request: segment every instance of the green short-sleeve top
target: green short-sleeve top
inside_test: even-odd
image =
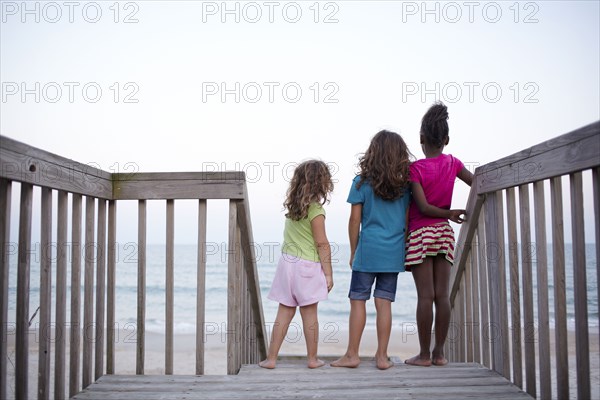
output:
[[[296,221],[286,217],[284,232],[284,242],[282,248],[282,252],[287,254],[307,260],[318,262],[320,261],[316,245],[312,234],[311,221],[316,217],[320,215],[325,216],[325,210],[319,203],[313,203],[309,205],[307,218]]]

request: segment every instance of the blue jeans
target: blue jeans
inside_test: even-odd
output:
[[[348,297],[352,300],[368,300],[370,297],[373,284],[375,281],[375,288],[372,296],[376,298],[382,298],[394,302],[396,293],[398,273],[373,273],[357,271],[352,271],[352,275],[349,294]]]

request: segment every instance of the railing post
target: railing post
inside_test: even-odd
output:
[[[258,274],[256,267],[256,255],[254,249],[252,230],[248,198],[246,189],[244,189],[244,200],[237,202],[238,223],[240,224],[241,233],[241,244],[244,262],[243,267],[246,273],[248,294],[251,304],[251,319],[253,322],[253,339],[255,342],[255,356],[258,360],[265,359],[268,346],[266,328],[264,324],[264,318]]]
[[[523,309],[524,329],[523,336],[524,344],[525,374],[526,390],[529,395],[536,397],[537,390],[536,385],[535,346],[536,341],[535,334],[536,329],[534,320],[533,295],[533,272],[532,274],[533,252],[531,238],[531,224],[530,205],[529,186],[527,184],[519,186],[519,198],[521,245],[522,283],[523,289]]]
[[[239,359],[241,342],[239,336],[239,329],[241,297],[241,291],[239,286],[240,262],[238,251],[238,238],[239,232],[237,220],[237,208],[236,201],[230,199],[229,206],[229,228],[228,251],[228,302],[227,343],[227,371],[230,376],[238,373],[240,366],[240,361]]]
[[[51,347],[51,289],[52,264],[51,260],[52,222],[52,190],[44,187],[42,191],[41,218],[41,251],[40,274],[40,294],[39,333],[40,337],[38,357],[38,400],[48,399],[50,394],[50,369]]]
[[[0,387],[0,398],[7,398],[8,377],[7,376],[7,340],[8,318],[9,258],[10,220],[11,208],[11,182],[5,179],[0,178],[0,247],[0,286]]]
[[[200,199],[198,206],[198,245],[197,266],[196,321],[196,375],[204,375],[204,345],[205,323],[205,298],[206,252],[207,207],[207,203],[205,199]]]
[[[111,374],[115,374],[115,297],[116,275],[116,256],[117,252],[116,233],[116,201],[110,199],[108,209],[108,222],[107,265],[107,322],[106,320],[107,338],[106,373]]]
[[[471,247],[471,266],[470,264],[471,271],[472,293],[472,318],[473,324],[472,328],[473,336],[473,355],[474,353],[473,361],[477,363],[481,363],[481,326],[479,312],[480,303],[479,289],[480,285],[478,275],[479,275],[478,266],[478,248],[476,244]],[[473,239],[473,243],[475,243],[475,236]]]
[[[570,175],[571,199],[572,241],[574,289],[574,293],[577,294],[575,299],[576,347],[577,381],[577,395],[578,399],[589,399],[591,394],[590,381],[589,341],[588,324],[587,295],[587,287],[585,253],[585,231],[584,226],[583,203],[582,176],[581,171]]]
[[[94,244],[95,246],[94,229],[95,199],[90,196],[86,196],[85,238],[84,283],[84,305],[83,354],[82,377],[82,386],[85,388],[92,383],[93,369],[92,359],[93,353],[94,334],[95,334],[93,313],[94,295],[93,291],[94,283]]]
[[[555,357],[557,384],[557,398],[569,398],[569,381],[568,377],[569,373],[567,318],[567,310],[565,276],[565,251],[563,217],[562,184],[562,177],[556,177],[551,180],[551,199],[552,221],[553,271],[554,297],[555,341]]]
[[[503,345],[504,338],[508,333],[503,329],[502,318],[502,280],[505,279],[504,270],[504,261],[502,251],[503,247],[502,200],[500,192],[496,192],[487,196],[485,207],[486,243],[485,242],[488,267],[488,277],[490,293],[490,299],[495,299],[490,304],[490,332],[492,343],[492,369],[505,376],[507,375],[504,369],[506,350]]]
[[[174,306],[174,200],[170,199],[166,201],[166,263],[165,278],[166,284],[165,297],[165,304],[166,308],[165,313],[166,317],[165,328],[165,375],[173,375],[173,336],[174,322],[173,318]]]
[[[491,369],[490,352],[490,335],[489,310],[490,299],[488,290],[489,286],[488,271],[488,265],[486,259],[486,244],[485,231],[486,229],[484,213],[481,213],[479,220],[479,227],[477,233],[477,244],[479,271],[480,304],[481,318],[481,328],[482,338],[481,342],[482,354],[482,364]]]
[[[68,194],[64,191],[58,191],[57,224],[57,250],[56,273],[56,316],[55,363],[54,367],[55,371],[54,396],[55,399],[61,399],[65,397],[65,365],[66,321],[66,303],[67,281],[67,232],[68,214],[67,210],[68,202]]]
[[[137,298],[137,332],[136,355],[136,375],[144,375],[145,349],[145,329],[146,277],[146,200],[138,200],[138,265]]]
[[[597,297],[599,305],[600,303],[600,167],[597,167],[592,170],[593,194],[593,198],[595,221],[595,236],[596,264],[596,271],[597,293]],[[598,333],[600,338],[600,312],[598,312]]]
[[[31,232],[32,212],[33,186],[28,183],[21,183],[21,199],[19,221],[19,236],[18,259],[17,284],[16,325],[16,351],[15,374],[15,397],[18,399],[28,399],[28,379],[29,327],[30,262],[31,246]]]
[[[104,329],[105,319],[105,302],[106,286],[105,282],[106,270],[106,199],[98,199],[97,226],[97,247],[96,264],[97,268],[96,283],[96,299],[95,340],[95,380],[99,379],[104,374],[104,353],[105,349],[104,345],[105,341]]]
[[[534,183],[535,225],[537,277],[538,310],[539,364],[540,386],[540,397],[544,399],[551,397],[551,387],[549,327],[548,292],[548,277],[547,246],[545,219],[545,206],[544,185],[544,181],[538,181]]]
[[[506,192],[507,215],[508,237],[508,257],[510,288],[511,314],[511,335],[512,358],[513,372],[513,381],[515,385],[521,388],[523,387],[522,358],[521,335],[520,291],[519,284],[518,242],[517,235],[515,188],[508,188]]]
[[[69,391],[69,397],[73,396],[79,392],[81,359],[80,356],[81,332],[81,263],[82,203],[82,196],[78,194],[73,194],[72,199],[72,237],[71,241],[72,245],[71,250],[71,316],[70,345],[70,361],[69,366],[70,370]]]
[[[472,296],[471,267],[472,249],[467,257],[467,261],[465,265],[464,276],[464,286],[465,318],[464,323],[466,350],[465,358],[466,362],[473,362],[473,325]]]

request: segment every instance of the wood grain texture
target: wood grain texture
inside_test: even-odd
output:
[[[58,203],[57,210],[57,237],[56,270],[56,302],[55,309],[57,334],[55,335],[54,392],[54,399],[60,399],[66,397],[65,387],[66,349],[66,337],[67,333],[66,316],[67,276],[67,255],[68,196],[67,192],[59,191],[57,198]]]
[[[244,188],[245,200],[237,203],[237,207],[238,221],[240,225],[242,250],[243,250],[247,277],[249,295],[251,300],[252,317],[254,333],[256,335],[257,353],[256,357],[262,359],[266,358],[268,346],[268,336],[266,330],[263,310],[258,271],[256,263],[255,245],[253,236],[253,232],[250,214],[249,201],[246,188]]]
[[[472,292],[472,310],[473,332],[473,352],[474,356],[473,361],[477,363],[481,363],[481,348],[482,334],[479,309],[481,304],[479,292],[480,283],[479,280],[479,258],[477,248],[476,236],[474,235],[471,258],[471,264],[470,268],[471,272]]]
[[[97,224],[96,261],[96,308],[95,329],[95,372],[94,376],[96,380],[104,374],[105,336],[105,311],[106,277],[106,200],[102,199],[98,199]]]
[[[578,173],[570,174],[571,202],[572,240],[574,292],[578,294],[575,298],[576,352],[577,387],[577,397],[580,399],[590,399],[590,375],[589,344],[587,298],[587,288],[585,242],[585,230],[584,225],[582,175],[579,171]]]
[[[79,392],[80,384],[80,374],[81,358],[80,354],[81,332],[81,295],[81,252],[82,248],[81,244],[82,228],[82,196],[79,194],[72,194],[72,206],[71,269],[71,284],[70,299],[71,315],[70,320],[71,324],[70,333],[70,359],[69,366],[70,370],[69,377],[69,396],[72,396]]]
[[[328,366],[311,371],[297,361],[282,360],[275,370],[266,370],[254,365],[244,365],[238,375],[204,376],[105,376],[73,399],[130,399],[134,398],[155,399],[292,399],[306,399],[324,396],[329,399],[372,398],[417,399],[448,398],[527,399],[532,398],[498,374],[476,364],[450,364],[443,368],[429,368],[425,375],[422,369],[399,364],[385,372],[376,369],[373,361],[364,361],[358,369],[333,368]]]
[[[95,167],[95,163],[83,164],[22,143],[4,136],[0,136],[0,176],[11,180],[33,184],[44,187],[62,190],[94,197],[111,198],[112,194],[111,174],[103,171]]]
[[[19,239],[17,273],[16,330],[15,373],[15,397],[19,399],[28,399],[28,373],[29,339],[28,335],[29,325],[30,267],[32,217],[33,189],[31,184],[23,183],[21,187],[19,225]]]
[[[115,180],[113,188],[113,195],[115,199],[122,200],[153,199],[242,199],[244,195],[244,182],[237,180],[229,180],[217,181],[198,179],[182,180],[176,179],[177,173],[161,174],[164,177],[153,180],[137,180],[138,176],[144,174],[138,174],[130,179],[121,181]]]
[[[472,286],[470,268],[471,270],[471,263],[472,253],[471,251],[465,267],[464,276],[464,287],[465,317],[464,328],[466,343],[466,353],[465,362],[473,362],[473,318]]]
[[[463,274],[462,283],[461,282],[462,289],[458,293],[456,308],[456,322],[454,326],[456,332],[453,339],[456,341],[457,355],[456,362],[466,362],[465,356],[466,352],[465,347],[465,310],[466,296],[464,280],[465,274]],[[435,337],[436,336],[432,335],[432,343],[435,343]]]
[[[117,247],[116,238],[116,228],[117,206],[116,201],[110,199],[108,209],[108,227],[107,260],[107,322],[106,326],[107,334],[106,369],[107,374],[115,374],[115,309],[116,267]]]
[[[237,237],[238,233],[237,214],[237,207],[234,200],[230,200],[229,205],[229,230],[227,254],[228,254],[228,281],[227,285],[228,289],[227,304],[227,372],[230,376],[237,374],[241,365],[239,361],[239,352],[240,342],[237,340],[239,332],[240,300],[241,293],[237,284],[241,266],[240,264],[239,255],[236,250],[236,246],[239,241]]]
[[[511,313],[512,355],[513,376],[512,380],[514,384],[521,388],[523,387],[522,355],[520,297],[519,273],[518,252],[519,245],[517,234],[516,201],[514,188],[508,188],[506,192],[508,239],[508,265],[509,269]]]
[[[485,221],[485,214],[481,212],[479,220],[479,227],[477,231],[477,247],[479,270],[479,281],[480,299],[481,303],[480,307],[481,317],[481,325],[482,339],[481,343],[482,353],[482,362],[484,366],[491,368],[490,348],[491,342],[490,338],[489,307],[490,304],[489,289],[488,268],[485,247],[486,240],[485,233],[486,228]]]
[[[147,219],[147,207],[146,200],[138,200],[138,265],[137,288],[137,325],[136,362],[136,374],[143,375],[145,367],[145,318],[146,296],[146,249]]]
[[[554,317],[555,323],[554,330],[556,375],[557,379],[556,392],[557,398],[569,398],[569,365],[568,354],[567,309],[565,275],[565,254],[562,187],[562,182],[561,177],[556,177],[551,180],[551,200],[553,264],[554,308]]]
[[[459,284],[466,265],[467,256],[471,250],[471,246],[478,224],[479,217],[485,198],[484,196],[479,196],[475,190],[479,177],[475,176],[466,207],[466,220],[461,226],[457,241],[456,240],[455,263],[451,273],[450,283],[451,287],[450,298],[450,303],[453,304],[456,293],[459,289]]]
[[[51,311],[52,299],[51,290],[52,284],[51,280],[52,276],[52,256],[51,252],[52,238],[52,190],[47,188],[42,188],[40,232],[41,248],[40,271],[39,337],[38,350],[38,389],[37,394],[39,400],[45,400],[50,398],[50,373],[51,345]]]
[[[8,377],[7,374],[7,361],[8,357],[7,348],[8,309],[9,275],[9,267],[10,263],[9,250],[10,236],[12,183],[8,180],[0,178],[0,247],[0,286],[0,384],[0,398],[7,398]]]
[[[87,387],[93,380],[93,355],[95,331],[94,322],[94,266],[95,256],[94,251],[96,246],[95,239],[95,199],[91,196],[86,197],[85,218],[85,248],[84,253],[85,257],[84,264],[84,295],[83,318],[83,341],[82,364],[82,384],[83,388]]]
[[[533,295],[533,278],[532,265],[535,252],[531,238],[531,223],[530,206],[529,185],[523,185],[519,187],[519,200],[521,244],[522,281],[523,299],[523,334],[525,361],[525,374],[526,392],[535,398],[537,392],[536,381],[535,348],[537,341],[535,334],[536,330],[536,326],[534,318]]]
[[[206,285],[206,261],[207,221],[207,200],[201,199],[198,204],[198,244],[197,267],[197,280],[196,303],[196,375],[204,375],[204,345],[205,323],[205,297],[206,293],[205,289]]]
[[[173,318],[174,310],[174,200],[166,200],[166,260],[165,279],[166,283],[165,294],[165,304],[166,308],[165,313],[166,317],[165,326],[165,374],[169,375],[173,374],[173,336],[174,322]]]
[[[502,219],[502,198],[500,193],[494,193],[487,196],[485,204],[485,224],[486,230],[485,234],[486,240],[485,244],[486,254],[486,259],[488,267],[488,283],[490,302],[490,333],[492,356],[492,369],[499,373],[503,373],[504,359],[504,350],[502,344],[502,322],[501,320],[502,308],[500,303],[504,265],[503,255],[500,249],[500,243],[504,241],[503,236],[503,230],[498,229],[499,223]]]
[[[538,296],[537,308],[538,318],[538,335],[539,341],[538,345],[539,361],[540,397],[545,399],[551,397],[551,382],[549,323],[548,296],[548,275],[547,244],[545,214],[545,206],[544,181],[538,181],[534,183],[534,204],[536,249],[537,281],[536,287]]]
[[[592,170],[593,194],[593,198],[595,221],[595,241],[596,261],[597,259],[596,268],[597,296],[599,304],[600,302],[600,167],[597,167]],[[598,334],[600,338],[600,311],[598,314]]]
[[[598,121],[569,133],[560,136],[494,162],[485,165],[477,169],[476,173],[480,178],[477,185],[477,193],[482,194],[558,176],[598,166],[598,154],[600,154],[600,121]]]

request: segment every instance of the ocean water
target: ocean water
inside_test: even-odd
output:
[[[196,313],[196,277],[197,251],[195,245],[175,245],[174,333],[194,333]],[[223,243],[209,245],[207,251],[206,284],[206,330],[213,332],[226,330],[227,317],[227,256],[226,247]],[[324,332],[336,332],[347,328],[349,309],[348,293],[351,271],[348,265],[350,247],[334,245],[332,252],[335,285],[327,300],[319,303],[319,320]],[[116,322],[119,328],[133,331],[136,325],[137,291],[137,248],[135,243],[120,245],[117,253],[116,292]],[[165,325],[165,245],[148,245],[147,250],[146,303],[146,330],[163,334]],[[275,244],[270,243],[255,247],[265,321],[270,326],[275,319],[278,304],[266,298],[275,272],[280,250]],[[414,329],[415,322],[416,292],[411,273],[399,273],[396,301],[392,307],[394,327]],[[593,244],[587,244],[586,249],[587,262],[588,312],[590,327],[598,327],[598,308],[595,249]],[[567,244],[565,250],[568,324],[569,329],[574,329],[575,321],[573,298],[573,272],[571,246]],[[32,317],[39,304],[39,254],[35,252],[31,256],[30,313]],[[15,322],[17,261],[16,253],[10,258],[9,291],[9,315],[10,333]],[[548,254],[549,302],[552,317],[553,302],[552,259]],[[372,300],[367,305],[367,328],[375,328],[375,308]],[[52,319],[54,320],[54,302],[56,278],[53,264],[52,286],[53,300]],[[302,324],[298,312],[293,323],[298,330]],[[70,300],[70,269],[67,278],[68,287],[67,308]],[[536,296],[536,276],[534,263],[534,296]],[[32,320],[32,328],[39,319],[36,315]],[[82,270],[82,300],[83,304],[83,274]],[[537,299],[534,303],[537,309]]]

